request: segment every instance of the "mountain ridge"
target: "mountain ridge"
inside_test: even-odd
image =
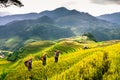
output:
[[[12,38],[13,42],[14,42],[23,43],[30,39],[37,40],[53,40],[63,38],[71,37],[76,36],[80,36],[85,33],[90,33],[94,36],[97,41],[112,40],[116,39],[120,39],[120,34],[119,29],[120,31],[120,25],[103,20],[99,19],[98,18],[91,15],[89,13],[79,12],[76,10],[69,10],[63,7],[62,8],[58,8],[54,10],[50,11],[47,11],[37,14],[37,16],[31,16],[34,17],[34,18],[37,17],[36,19],[30,19],[18,20],[14,21],[2,26],[0,26],[0,38],[2,39],[1,43],[5,46],[7,45],[5,41],[7,41],[9,42]],[[13,39],[19,40],[21,41],[16,41]],[[32,15],[32,13],[27,16]],[[33,14],[36,15],[36,13]],[[17,39],[15,38],[18,37]],[[18,43],[14,43],[16,44]]]

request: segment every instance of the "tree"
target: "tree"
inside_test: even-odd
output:
[[[95,41],[96,43],[96,40],[94,36],[89,32],[85,32],[82,36],[86,36],[91,40]]]
[[[16,0],[0,0],[0,8],[3,7],[9,7],[10,5],[14,5],[20,7],[25,6],[20,2],[22,1]]]

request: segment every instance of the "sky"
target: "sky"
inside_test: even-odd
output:
[[[20,7],[22,8],[15,6],[13,6],[13,5],[9,7],[5,8],[0,8],[0,12],[5,12],[13,14],[21,14],[35,12],[39,13],[46,10],[53,10],[60,7],[66,7],[66,8],[71,10],[74,9],[75,9],[81,12],[86,12],[94,16],[98,16],[104,14],[109,14],[117,12],[120,12],[120,0],[20,0],[24,5],[24,7]]]

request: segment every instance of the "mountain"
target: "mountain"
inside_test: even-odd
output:
[[[36,19],[43,16],[49,16],[51,18],[56,20],[57,19],[61,17],[63,17],[68,15],[72,15],[75,14],[73,15],[83,14],[83,12],[81,12],[81,13],[75,10],[69,10],[63,7],[61,7],[54,10],[50,11],[44,11],[40,13],[35,13],[21,14],[14,15],[2,16],[0,18],[0,22],[1,20],[0,25],[4,25],[10,22],[18,20],[25,20],[32,19]]]
[[[120,24],[119,20],[120,22],[120,12],[116,12],[118,13],[109,14],[105,14],[105,15],[98,16],[98,18],[104,20],[114,23]]]
[[[61,7],[54,10],[50,11],[44,11],[38,14],[41,16],[46,16],[44,15],[48,16],[53,19],[56,20],[62,17],[70,16],[74,15],[83,17],[82,16],[86,17],[85,16],[87,17],[89,14],[88,13],[80,12],[76,10],[68,10],[68,9],[64,7]],[[86,14],[87,14],[87,15],[86,16]]]
[[[68,28],[64,28],[58,27],[58,26],[54,24],[54,19],[53,21],[50,17],[46,16],[43,16],[39,18],[34,20],[20,20],[11,22],[3,26],[0,26],[0,35],[1,41],[0,39],[0,44],[3,44],[0,47],[2,49],[7,49],[5,50],[9,49],[12,50],[17,47],[18,47],[27,42],[33,40],[31,41],[42,40],[54,40],[56,39],[69,37],[74,36],[73,32]]]
[[[62,34],[58,32],[60,32],[64,33],[64,30],[65,32],[66,28],[61,28],[57,26],[54,24],[54,20],[53,20],[47,16],[43,16],[39,18],[34,20],[24,20],[16,21],[6,24],[8,25],[0,26],[0,38],[9,38],[13,36],[18,36],[24,39],[27,37],[29,37],[29,38],[35,35],[36,36],[43,37],[41,36],[45,37],[46,36],[46,38],[41,38],[44,39],[50,39],[50,38],[52,39],[52,34],[55,35],[57,36],[55,37],[60,37],[60,35],[62,36],[61,38],[65,36],[68,37],[65,35],[61,35]],[[70,32],[71,33],[69,29],[69,32],[66,33],[67,34]],[[45,36],[43,36],[44,34]],[[49,36],[50,34],[51,36]]]
[[[39,17],[39,14],[37,13],[29,13],[27,14],[19,14],[15,15],[1,16],[0,19],[0,25],[4,25],[10,22],[17,20],[22,20],[31,19],[35,19]]]
[[[85,32],[89,32],[92,33],[95,37],[97,41],[106,40],[116,39],[120,39],[119,33],[120,27],[120,25],[113,23],[111,23],[111,22],[99,19],[98,18],[91,15],[87,13],[76,11],[78,10],[69,10],[63,7],[59,8],[58,8],[52,11],[45,11],[39,14],[42,15],[46,15],[50,17],[54,20],[56,24],[62,27],[66,27],[71,28],[71,29],[75,34],[76,35],[81,35]]]
[[[0,25],[4,25],[10,22],[18,20],[23,20],[32,19],[36,19],[40,17],[45,16],[45,15],[51,17],[51,18],[55,18],[60,17],[64,15],[68,15],[66,14],[70,11],[63,7],[60,8],[56,9],[53,11],[44,11],[40,13],[35,13],[21,14],[14,15],[2,16],[0,18],[0,22],[1,20]]]
[[[103,20],[97,18],[87,13],[76,11],[78,10],[69,10],[63,7],[50,11],[44,11],[38,14],[37,13],[23,14],[21,15],[17,15],[16,14],[16,19],[20,18],[25,20],[16,20],[1,26],[0,27],[0,40],[1,38],[0,44],[2,44],[0,47],[0,48],[5,49],[11,48],[11,45],[15,44],[15,46],[13,46],[13,48],[18,45],[20,45],[30,41],[43,40],[53,40],[57,39],[70,37],[75,36],[80,36],[85,33],[91,33],[97,41],[111,40],[114,39],[120,39],[120,34],[119,29],[120,31],[120,25]],[[15,15],[13,16],[14,18],[15,16]]]
[[[63,7],[59,7],[61,8],[58,8],[52,11],[44,11],[40,13],[39,14],[39,15],[44,16],[45,15],[51,17],[53,19],[59,19],[57,18],[62,17],[68,15],[68,13],[71,11]]]

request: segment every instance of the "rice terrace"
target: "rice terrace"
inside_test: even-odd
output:
[[[112,41],[98,42],[90,41],[86,40],[85,42],[81,42],[81,43],[74,40],[62,40],[54,42],[52,41],[43,41],[30,43],[29,45],[26,45],[25,50],[23,50],[21,54],[18,55],[19,59],[13,62],[9,61],[6,60],[6,58],[0,59],[0,71],[1,75],[0,79],[2,80],[6,79],[4,80],[63,80],[61,79],[68,80],[111,80],[119,80],[120,78],[120,54],[120,41],[116,40]],[[32,57],[33,61],[33,66],[31,71],[28,71],[24,64],[24,61],[28,59],[30,58],[28,57]],[[59,50],[61,51],[58,63],[55,63],[54,60],[54,50]],[[47,53],[47,57],[46,66],[42,65],[42,62],[40,58],[41,56],[45,51]],[[89,49],[83,49],[84,45],[90,46],[89,47]],[[39,49],[34,52],[34,49],[38,48],[36,49]],[[47,43],[48,45],[45,44]],[[27,56],[26,54],[27,52]]]
[[[120,0],[0,0],[0,80],[120,80]]]

